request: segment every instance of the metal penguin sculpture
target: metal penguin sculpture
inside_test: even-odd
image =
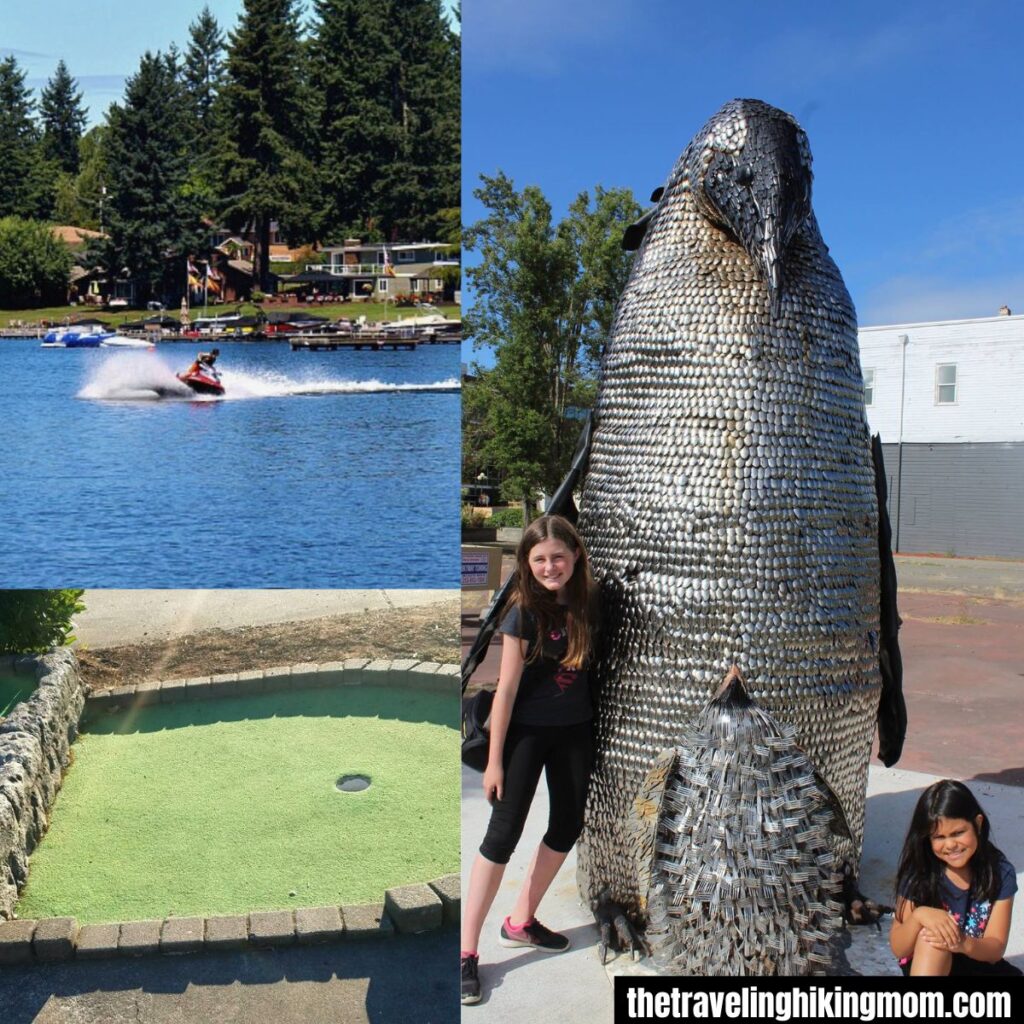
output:
[[[621,947],[655,948],[658,964],[680,973],[769,973],[821,969],[839,874],[855,879],[861,853],[870,744],[878,718],[881,759],[891,765],[899,756],[906,720],[901,691],[895,591],[879,444],[873,448],[866,424],[854,307],[820,233],[811,206],[811,158],[806,135],[790,115],[757,100],[733,100],[721,108],[686,147],[650,212],[627,232],[626,247],[639,248],[605,352],[594,418],[554,509],[582,482],[578,525],[602,591],[597,756],[578,856],[580,890],[602,923],[602,948],[617,931]],[[729,729],[717,732],[707,723],[726,710],[710,704],[732,664],[742,672],[745,688]],[[501,606],[498,599],[479,641],[484,645]],[[743,842],[754,852],[740,865],[732,855]],[[760,827],[757,836],[735,831],[743,820]],[[482,648],[477,644],[463,669],[471,672]],[[830,821],[823,855],[821,824]],[[797,845],[778,846],[780,833]]]
[[[602,590],[604,607],[596,765],[579,853],[581,894],[597,908],[619,907],[635,925],[645,925],[648,894],[638,882],[636,835],[630,824],[631,809],[658,752],[677,745],[733,663],[742,668],[750,698],[793,733],[833,803],[835,863],[855,875],[862,847],[868,760],[883,684],[879,650],[895,651],[895,627],[881,633],[879,511],[852,302],[821,237],[811,206],[811,158],[806,135],[790,115],[757,100],[734,100],[713,116],[681,155],[653,210],[627,240],[640,245],[606,350],[578,524]],[[897,735],[882,737],[887,761],[898,756],[904,720],[898,680],[892,680]]]

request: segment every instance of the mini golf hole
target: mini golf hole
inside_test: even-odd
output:
[[[335,785],[338,790],[342,792],[358,792],[368,789],[371,783],[370,776],[359,774],[346,774],[339,777]]]

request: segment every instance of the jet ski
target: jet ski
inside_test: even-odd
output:
[[[187,371],[177,374],[177,378],[191,389],[195,394],[221,397],[225,394],[225,390],[218,373],[213,367],[206,365],[195,369],[191,368]]]

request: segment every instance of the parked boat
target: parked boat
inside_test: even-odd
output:
[[[115,334],[101,342],[101,347],[106,348],[115,348],[153,350],[157,347],[154,342],[143,339],[127,337]]]

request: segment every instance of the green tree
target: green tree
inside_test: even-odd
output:
[[[561,224],[554,224],[550,204],[534,185],[517,192],[512,181],[501,172],[493,178],[484,177],[475,193],[488,214],[465,231],[465,247],[480,254],[480,263],[466,271],[474,289],[474,305],[467,319],[467,332],[476,347],[488,347],[495,357],[492,369],[480,369],[464,394],[465,445],[477,452],[481,465],[502,473],[505,497],[523,499],[527,509],[538,491],[554,489],[568,467],[579,430],[579,411],[593,403],[597,365],[611,325],[615,299],[624,287],[632,257],[621,250],[622,232],[641,212],[630,191],[596,189],[594,200],[582,192]]]
[[[138,71],[127,82],[123,104],[110,107],[104,150],[108,195],[103,211],[108,238],[99,245],[99,257],[110,274],[120,274],[125,268],[136,281],[140,301],[158,294],[177,295],[183,286],[186,255],[197,246],[202,227],[195,199],[186,187],[189,165],[187,118],[174,56],[146,52],[141,59]]]
[[[191,112],[195,124],[197,152],[200,156],[212,149],[219,133],[216,102],[224,77],[224,61],[225,37],[209,7],[205,6],[199,16],[189,27],[189,44],[184,57],[183,78]]]
[[[319,213],[325,237],[356,233],[366,237],[371,223],[385,239],[420,238],[437,234],[444,225],[443,210],[459,206],[460,117],[459,88],[459,39],[445,19],[439,0],[316,0],[310,45],[311,73],[317,104],[321,183]]]
[[[0,61],[0,196],[0,216],[11,215],[45,218],[50,213],[56,166],[46,159],[41,147],[39,133],[34,120],[35,104],[30,91],[25,85],[25,72],[19,69],[16,59],[10,56]]]
[[[245,0],[238,26],[230,35],[222,97],[225,129],[219,167],[223,216],[234,230],[254,229],[254,283],[264,292],[269,286],[269,253],[271,221],[276,219],[288,238],[298,239],[310,225],[310,188],[315,173],[307,151],[312,139],[309,120],[310,103],[302,74],[302,48],[295,0]]]
[[[70,74],[64,61],[60,60],[53,76],[42,91],[40,98],[40,118],[42,126],[42,144],[45,155],[56,163],[63,172],[73,175],[77,173],[79,166],[79,155],[78,144],[83,134],[86,121],[86,111],[82,106],[82,93],[77,90],[77,84]]]
[[[57,223],[74,225],[95,230],[104,230],[104,190],[108,176],[106,166],[105,142],[109,133],[106,125],[96,125],[79,139],[79,171],[75,176],[63,172],[57,179],[53,218]]]
[[[0,308],[14,309],[38,307],[65,303],[67,297],[68,279],[72,263],[70,251],[52,232],[48,225],[15,217],[0,218]]]
[[[0,653],[39,653],[74,642],[72,617],[86,608],[81,599],[84,593],[80,588],[57,590],[0,590]]]

